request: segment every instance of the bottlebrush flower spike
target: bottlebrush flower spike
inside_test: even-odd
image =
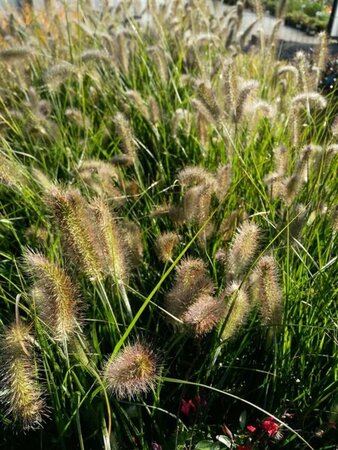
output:
[[[104,377],[110,390],[120,399],[128,398],[130,399],[138,395],[146,393],[155,386],[157,375],[157,359],[152,351],[146,345],[139,343],[131,345],[127,345],[112,361],[108,361],[104,370]]]
[[[83,269],[86,274],[93,280],[101,279],[104,275],[105,270],[103,256],[101,248],[97,239],[97,233],[95,227],[95,223],[90,215],[89,206],[78,190],[74,189],[64,189],[54,186],[46,193],[46,202],[54,217],[54,219],[60,230],[64,248],[72,260]]]
[[[26,183],[24,175],[24,169],[20,164],[13,160],[9,158],[0,151],[0,183],[12,189],[15,189],[20,191],[25,184]]]
[[[114,118],[115,125],[117,134],[121,141],[121,147],[124,154],[133,159],[135,159],[136,155],[136,147],[134,142],[134,138],[131,126],[129,122],[123,113],[117,112]]]
[[[15,424],[25,430],[41,428],[44,416],[46,415],[46,408],[43,393],[36,378],[36,372],[32,350],[32,338],[29,333],[29,327],[19,323],[15,323],[6,329],[0,341],[1,357],[1,365],[0,376],[1,384],[0,398],[2,402],[8,408],[4,415],[12,417]]]
[[[209,295],[201,295],[185,312],[182,317],[183,322],[192,328],[193,332],[198,336],[203,335],[211,331],[220,321],[224,317],[225,309],[224,303],[215,299]]]
[[[217,197],[220,202],[223,201],[223,200],[228,192],[231,182],[231,166],[232,165],[228,164],[227,165],[223,165],[219,166],[216,173],[215,186],[215,193]]]
[[[205,264],[202,259],[194,258],[186,258],[180,262],[180,263],[176,268],[175,282],[166,299],[165,306],[166,309],[177,318],[181,318],[184,313],[195,301],[199,296],[206,295],[212,295],[214,288],[213,284],[209,276],[208,276]]]
[[[44,322],[51,328],[54,339],[61,342],[65,342],[73,335],[77,328],[80,315],[80,305],[78,292],[72,281],[63,269],[48,260],[45,256],[40,253],[35,253],[27,249],[24,255],[24,261],[27,271],[32,274],[36,281],[34,292],[34,298],[38,312]]]
[[[178,173],[178,180],[182,186],[187,187],[194,185],[198,185],[203,183],[214,184],[215,182],[213,175],[206,169],[202,167],[198,166],[187,166]]]
[[[282,293],[279,282],[278,277],[277,264],[272,256],[265,256],[260,259],[254,272],[254,283],[255,285],[254,290],[257,295],[263,323],[266,325],[280,325],[282,317]]]
[[[128,268],[126,259],[127,249],[127,244],[125,240],[116,218],[114,217],[107,204],[102,198],[97,198],[92,203],[92,207],[95,215],[99,233],[99,238],[105,262],[106,271],[119,281],[125,281],[128,277]]]
[[[127,98],[131,101],[133,105],[138,111],[146,120],[150,121],[150,116],[148,108],[144,100],[139,92],[135,90],[127,90],[125,94],[126,94]]]
[[[164,262],[167,262],[172,261],[172,257],[173,253],[175,247],[179,241],[179,237],[176,233],[172,232],[165,232],[167,233],[163,233],[157,237],[156,242],[156,248],[157,254],[160,260]]]
[[[144,251],[143,245],[142,232],[140,227],[135,223],[131,221],[123,221],[123,229],[125,233],[125,237],[126,243],[128,247],[128,262],[134,267],[140,264],[142,260]]]
[[[220,120],[221,114],[221,110],[216,98],[215,92],[211,86],[210,82],[204,81],[199,79],[196,83],[197,91],[197,95],[199,99],[209,111],[212,117],[214,122],[216,123]]]
[[[247,319],[251,309],[247,293],[243,287],[236,283],[232,283],[225,291],[222,296],[226,297],[227,299],[225,306],[225,312],[223,316],[226,316],[225,322],[221,336],[223,340],[229,339],[235,335],[245,323]]]
[[[252,260],[256,252],[259,243],[260,237],[260,229],[256,224],[248,222],[244,222],[238,229],[232,241],[231,247],[229,253],[229,269],[234,273],[235,278],[243,272]]]
[[[254,91],[258,89],[259,85],[258,81],[254,80],[250,80],[243,83],[239,90],[238,96],[234,113],[234,119],[235,123],[239,123],[242,117],[242,116],[244,109],[245,104],[250,94]]]

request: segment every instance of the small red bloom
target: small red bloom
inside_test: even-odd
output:
[[[248,428],[246,429],[252,433],[254,433],[256,431],[256,427],[252,426],[253,425],[249,425],[245,428]]]
[[[252,448],[252,446],[239,445],[238,448],[238,450],[251,450]]]
[[[193,400],[185,401],[183,398],[181,401],[181,413],[187,416],[189,416],[192,408],[193,411],[195,411],[195,406],[192,401]]]
[[[188,401],[187,401],[183,399],[181,401],[181,413],[187,416],[189,416],[191,412],[196,412],[196,410],[202,406],[206,405],[206,401],[202,399],[201,398],[200,396],[196,396]]]
[[[279,429],[279,427],[278,423],[276,423],[272,417],[268,417],[268,418],[262,421],[260,425],[263,430],[267,433],[269,437],[272,437],[276,435]]]

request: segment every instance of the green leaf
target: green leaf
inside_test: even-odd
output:
[[[230,448],[232,447],[232,443],[231,439],[227,436],[223,435],[219,435],[215,437],[217,438],[216,439],[223,444],[228,448]]]
[[[246,425],[247,419],[247,413],[245,409],[240,415],[239,420],[240,427],[243,431]]]
[[[195,447],[195,450],[217,450],[214,448],[214,444],[216,444],[211,440],[201,440],[203,441],[198,442]]]

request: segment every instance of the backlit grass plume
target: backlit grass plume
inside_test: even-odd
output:
[[[196,299],[202,295],[212,295],[214,288],[212,281],[209,276],[204,261],[198,258],[186,258],[176,267],[175,282],[173,286],[167,295],[165,307],[171,314],[178,318],[196,301]]]
[[[130,123],[123,113],[117,112],[114,118],[114,121],[117,134],[120,139],[121,143],[121,148],[124,154],[130,158],[131,164],[136,156],[136,148],[133,135],[132,129]]]
[[[199,99],[204,105],[208,110],[211,116],[212,116],[213,122],[218,123],[221,117],[221,109],[217,101],[215,93],[213,89],[208,82],[202,80],[198,80],[197,85],[197,95]]]
[[[1,355],[1,367],[0,374],[1,384],[0,397],[1,403],[6,407],[5,414],[13,420],[13,425],[24,430],[41,428],[46,409],[43,396],[43,392],[38,383],[37,378],[37,371],[35,363],[32,345],[32,338],[29,327],[20,323],[16,323],[9,326],[5,331],[0,341]]]
[[[284,198],[285,202],[289,205],[291,204],[297,195],[305,181],[307,181],[310,162],[310,160],[313,154],[321,150],[321,147],[312,145],[306,145],[302,150],[298,161],[291,176],[285,179],[285,183]]]
[[[1,152],[0,153],[0,183],[12,189],[20,191],[26,183],[26,181],[23,170],[17,162],[11,159]]]
[[[99,245],[97,233],[94,222],[86,201],[78,190],[74,189],[65,189],[55,186],[48,191],[46,197],[47,204],[60,231],[64,249],[74,263],[80,266],[90,279],[94,280],[101,279],[104,275],[103,258],[102,247]]]
[[[119,188],[122,180],[121,175],[118,168],[117,168],[112,164],[106,161],[89,159],[82,162],[81,166],[78,169],[79,176],[84,183],[92,189],[95,193],[108,199],[119,205],[124,203],[125,197]]]
[[[326,107],[327,103],[326,99],[320,94],[316,92],[306,92],[297,95],[292,99],[290,107],[290,123],[292,134],[293,142],[294,146],[298,146],[300,141],[301,135],[301,123],[302,117],[300,113],[306,109],[308,117],[315,110],[322,110]]]
[[[231,246],[229,252],[228,261],[229,267],[235,278],[239,275],[245,270],[252,260],[255,255],[259,243],[260,237],[260,229],[256,224],[248,222],[244,222],[238,229],[232,241]]]
[[[283,305],[282,302],[282,290],[279,282],[277,265],[275,259],[271,256],[264,256],[259,261],[253,275],[254,285],[255,283],[254,291],[257,296],[256,302],[258,300],[259,308],[261,313],[262,321],[265,325],[280,325],[282,320]]]
[[[127,345],[120,353],[107,363],[104,372],[104,378],[109,390],[119,399],[130,399],[141,394],[145,394],[155,386],[157,375],[157,359],[152,350],[147,346],[140,343]]]
[[[235,335],[239,332],[241,328],[245,323],[251,310],[251,306],[248,295],[245,289],[235,282],[233,282],[221,295],[222,298],[225,298],[224,302],[225,312],[224,311],[225,321],[222,330],[221,338],[224,340],[229,339]]]
[[[172,257],[174,249],[177,244],[179,240],[179,236],[176,233],[172,232],[165,232],[167,233],[163,233],[157,237],[156,242],[156,248],[157,254],[160,260],[164,262],[167,262],[172,261]]]
[[[48,86],[52,91],[57,89],[62,83],[66,82],[69,78],[74,77],[78,74],[79,69],[74,65],[66,61],[63,61],[49,68],[45,76],[45,81]]]
[[[181,185],[185,187],[196,185],[203,183],[207,183],[212,184],[215,182],[212,174],[206,169],[202,167],[198,166],[187,166],[178,173],[178,179]]]
[[[185,312],[182,316],[183,322],[191,328],[194,334],[198,335],[203,335],[209,332],[221,321],[224,316],[225,310],[224,304],[211,296],[206,294],[201,294],[197,299]]]
[[[116,279],[120,281],[124,281],[128,278],[127,261],[126,255],[128,254],[127,245],[117,220],[114,216],[106,202],[101,198],[97,198],[92,203],[93,211],[95,215],[97,227],[96,231],[99,235],[99,240],[105,262],[105,270]]]
[[[15,62],[21,62],[26,59],[32,56],[32,48],[26,47],[27,46],[23,46],[21,47],[14,47],[1,50],[0,51],[0,62],[12,63]]]
[[[34,293],[34,298],[39,316],[50,327],[54,339],[61,342],[68,341],[78,328],[79,313],[80,305],[78,291],[70,278],[63,269],[50,261],[43,255],[26,249],[24,256],[25,267],[27,271],[32,274],[35,280]]]

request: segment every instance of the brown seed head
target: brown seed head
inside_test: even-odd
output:
[[[256,280],[257,286],[257,292],[262,321],[266,325],[280,325],[282,318],[282,292],[278,277],[277,264],[272,256],[265,256],[260,259],[255,270],[255,275],[254,280]]]
[[[175,282],[172,288],[167,295],[165,307],[169,312],[178,318],[186,311],[189,306],[195,302],[196,298],[203,294],[208,295],[212,295],[214,288],[213,284],[207,272],[205,264],[202,259],[194,258],[186,258],[176,267]]]
[[[259,243],[260,235],[260,229],[256,224],[248,222],[244,222],[238,229],[232,241],[231,246],[229,253],[229,266],[233,273],[234,273],[235,277],[241,274],[245,270],[252,260],[256,252]]]
[[[46,202],[52,212],[54,220],[60,230],[65,250],[73,261],[82,268],[87,275],[93,280],[102,278],[105,271],[102,249],[98,241],[97,236],[96,225],[89,210],[89,206],[78,190],[74,189],[63,189],[54,185],[47,193],[46,198]]]
[[[193,332],[198,336],[203,335],[211,331],[219,322],[223,318],[225,310],[224,304],[221,302],[216,300],[209,295],[204,294],[198,297],[196,301],[191,305],[189,307],[183,315],[182,318],[183,322],[192,328]]]
[[[7,408],[5,415],[11,417],[16,425],[20,426],[24,430],[41,428],[46,409],[42,391],[36,378],[36,373],[33,354],[32,353],[32,338],[29,333],[29,327],[16,323],[7,328],[0,341],[1,357],[1,365],[0,376],[2,388],[2,401]]]
[[[79,297],[77,289],[70,278],[63,269],[48,260],[45,256],[40,253],[35,253],[27,249],[24,255],[24,261],[27,271],[33,276],[36,281],[34,298],[38,312],[42,319],[51,329],[55,340],[62,342],[68,341],[75,332],[78,326],[78,322],[80,318]]]
[[[168,262],[172,260],[172,256],[174,249],[177,244],[179,240],[179,236],[176,233],[172,232],[165,232],[167,233],[163,233],[157,237],[156,242],[156,251],[158,256],[160,260],[164,262]]]
[[[251,310],[251,307],[246,290],[237,283],[232,283],[225,291],[221,296],[226,298],[225,303],[226,312],[225,313],[226,319],[223,330],[222,335],[223,340],[229,339],[239,332],[241,327],[245,324]]]
[[[130,399],[138,395],[146,393],[155,386],[157,374],[157,363],[156,358],[152,351],[147,346],[137,343],[132,345],[128,345],[110,362],[108,362],[104,370],[104,376],[109,388],[118,399],[122,399],[126,398]]]

